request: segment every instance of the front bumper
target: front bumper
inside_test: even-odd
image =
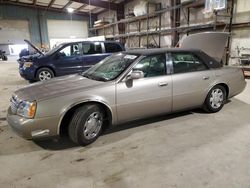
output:
[[[9,107],[7,117],[7,121],[9,125],[17,134],[26,139],[33,139],[42,138],[53,137],[59,135],[58,126],[59,120],[60,118],[56,116],[50,117],[41,118],[33,119],[27,119],[23,117],[14,114],[13,115]]]
[[[23,67],[19,67],[19,73],[21,77],[27,80],[34,80],[35,78],[34,74],[35,76],[35,70],[34,70],[30,68],[26,68],[26,69]]]

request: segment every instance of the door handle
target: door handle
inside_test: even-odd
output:
[[[162,82],[158,83],[159,88],[160,87],[163,87],[168,85],[169,84],[165,82]]]
[[[203,78],[203,80],[207,80],[211,77],[207,76],[203,76],[202,80]]]

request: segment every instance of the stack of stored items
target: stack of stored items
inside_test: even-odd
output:
[[[95,27],[100,27],[110,23],[111,22],[104,18],[100,19],[102,20],[98,20],[94,22],[94,27],[97,28]]]

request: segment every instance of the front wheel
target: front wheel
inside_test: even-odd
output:
[[[36,80],[39,81],[43,81],[48,80],[54,77],[54,74],[52,70],[48,68],[42,68],[38,70],[36,76]]]
[[[226,100],[226,91],[224,87],[219,85],[215,86],[209,91],[209,92],[206,98],[204,105],[204,109],[208,112],[212,112],[212,113],[220,111],[223,108],[225,100]]]
[[[73,116],[69,125],[68,133],[70,138],[73,142],[84,146],[92,143],[98,138],[101,133],[103,126],[103,122],[104,114],[101,108],[97,105],[84,105],[84,106],[77,108]]]
[[[8,60],[7,56],[4,55],[3,57],[3,61],[7,61]]]

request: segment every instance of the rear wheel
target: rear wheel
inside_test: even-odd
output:
[[[204,109],[208,112],[212,112],[212,113],[220,111],[223,108],[225,100],[226,100],[226,91],[224,87],[220,85],[216,85],[210,90],[206,98],[204,105]]]
[[[84,105],[84,106],[77,108],[73,116],[69,125],[68,133],[70,138],[73,142],[83,146],[86,145],[90,144],[96,140],[99,136],[101,133],[103,126],[104,118],[104,114],[101,108],[97,105]]]
[[[42,68],[38,70],[36,76],[36,80],[41,81],[43,81],[48,80],[54,77],[54,74],[52,70],[48,68]]]

